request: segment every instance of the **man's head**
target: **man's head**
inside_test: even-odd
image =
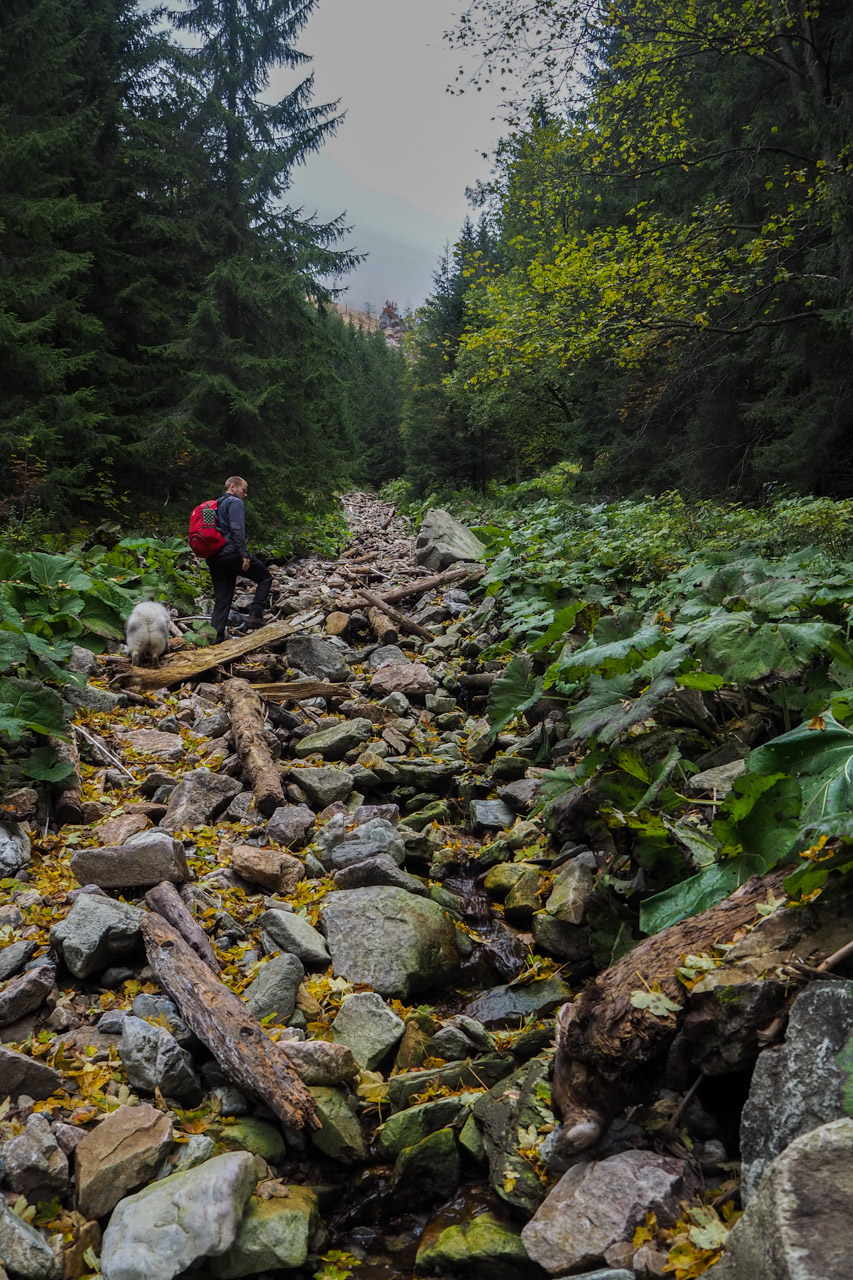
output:
[[[225,492],[236,496],[242,500],[246,499],[248,488],[248,484],[244,478],[237,476],[232,476],[227,479],[225,483]]]

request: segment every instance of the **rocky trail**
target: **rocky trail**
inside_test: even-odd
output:
[[[432,512],[416,541],[394,509],[363,494],[344,499],[352,541],[335,561],[313,557],[276,567],[270,623],[211,650],[189,649],[177,631],[161,669],[133,669],[122,655],[73,657],[90,682],[75,695],[74,778],[49,800],[25,789],[5,799],[0,827],[0,1173],[0,1257],[8,1274],[40,1280],[154,1280],[291,1276],[296,1280],[405,1280],[414,1275],[480,1280],[699,1275],[718,1258],[738,1202],[740,1158],[746,1211],[713,1275],[721,1280],[784,1280],[789,1254],[831,1245],[853,1128],[846,1101],[853,1039],[853,993],[840,971],[850,933],[845,904],[784,911],[783,876],[751,882],[718,907],[643,942],[612,967],[600,968],[601,899],[596,890],[613,852],[584,846],[567,803],[545,818],[537,806],[542,776],[565,729],[553,704],[532,709],[525,730],[493,736],[481,712],[501,662],[482,657],[501,638],[494,598],[477,593],[479,546],[464,529]],[[809,1219],[791,1209],[790,1188],[808,1188]],[[802,1280],[842,1276],[824,1256]]]

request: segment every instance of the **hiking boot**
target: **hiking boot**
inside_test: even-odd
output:
[[[245,615],[243,622],[243,626],[249,629],[255,629],[260,628],[266,625],[266,622],[263,616],[255,615]]]

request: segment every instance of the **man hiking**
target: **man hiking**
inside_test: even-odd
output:
[[[211,621],[216,633],[215,643],[221,643],[225,638],[225,631],[238,577],[242,575],[257,584],[253,600],[247,611],[246,623],[250,626],[261,626],[272,583],[272,577],[264,562],[249,552],[246,544],[244,503],[248,492],[248,482],[240,476],[231,476],[225,483],[225,492],[217,501],[216,524],[226,541],[224,546],[206,561],[210,571],[214,595],[214,604]]]

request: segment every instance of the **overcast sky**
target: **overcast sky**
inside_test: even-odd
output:
[[[349,278],[346,299],[355,309],[379,308],[390,298],[402,309],[419,306],[430,289],[432,273],[447,242],[453,243],[468,212],[465,188],[489,175],[489,162],[481,154],[490,152],[502,132],[496,115],[496,99],[469,87],[460,97],[447,93],[460,61],[441,38],[462,6],[459,0],[320,0],[297,44],[314,59],[315,105],[339,99],[346,116],[335,138],[298,170],[289,199],[307,214],[317,212],[323,219],[345,212],[353,230],[347,243],[371,257]],[[284,93],[293,83],[293,71],[272,84],[273,93]]]

